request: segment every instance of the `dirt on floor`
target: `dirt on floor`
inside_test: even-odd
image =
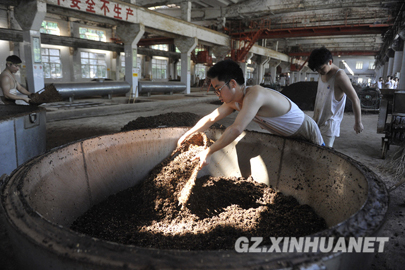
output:
[[[153,128],[166,127],[181,127],[185,126],[192,127],[203,117],[193,113],[185,112],[169,112],[171,113],[162,114],[154,116],[144,117],[139,117],[131,121],[124,126],[120,131],[128,131],[132,130]],[[224,126],[215,123],[212,127],[219,128],[224,128]]]
[[[154,168],[146,180],[131,188],[111,196],[105,201],[90,209],[72,224],[71,229],[99,238],[118,243],[165,249],[207,250],[234,249],[235,241],[242,235],[247,237],[260,235],[270,242],[270,236],[275,237],[284,236],[297,237],[309,235],[327,228],[324,219],[316,215],[312,208],[307,205],[300,205],[294,197],[284,195],[263,184],[258,183],[251,178],[219,177],[204,177],[195,179],[200,161],[192,158],[213,143],[201,132],[190,137],[165,160]],[[167,125],[182,118],[181,113],[170,113],[161,117]],[[143,129],[147,123],[152,124],[160,117],[143,117],[141,125]],[[191,118],[190,114],[186,113],[184,118]]]

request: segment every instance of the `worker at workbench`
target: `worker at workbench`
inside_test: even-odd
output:
[[[29,92],[18,83],[15,77],[15,73],[19,71],[22,61],[17,55],[13,55],[6,58],[6,67],[3,71],[0,76],[0,104],[16,104],[16,101],[21,100],[29,104],[30,98],[28,98],[34,94]],[[17,94],[19,91],[22,95]]]
[[[344,70],[333,64],[333,58],[331,52],[324,47],[312,51],[308,60],[308,66],[314,71],[318,72],[320,75],[314,109],[314,119],[318,125],[322,134],[326,147],[333,147],[335,138],[340,136],[340,125],[344,115],[346,100],[346,96],[351,100],[355,119],[354,130],[357,134],[362,132],[364,128],[361,119],[361,110],[360,101],[347,75]]]
[[[200,169],[209,164],[212,154],[228,145],[238,137],[252,120],[258,123],[263,128],[274,134],[288,137],[304,139],[318,145],[324,145],[323,140],[318,127],[313,119],[305,114],[298,106],[289,99],[277,91],[257,85],[249,87],[245,86],[245,81],[242,70],[238,64],[231,60],[225,60],[219,62],[209,69],[207,75],[211,80],[211,84],[219,98],[223,104],[212,112],[204,117],[178,140],[178,147],[182,144],[187,137],[196,132],[203,132],[216,122],[226,117],[236,110],[239,112],[233,124],[227,128],[219,139],[212,145],[197,156],[200,160]]]

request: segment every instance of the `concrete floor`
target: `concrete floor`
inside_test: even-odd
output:
[[[122,96],[108,100],[99,98],[82,100],[80,102],[86,101],[96,103],[104,103],[106,105],[83,108],[48,108],[47,117],[47,148],[49,149],[77,140],[117,132],[127,123],[141,116],[145,117],[172,112],[191,112],[201,115],[206,115],[218,106],[209,103],[218,99],[212,94],[207,95],[199,89],[194,89],[191,95],[158,95],[150,97],[141,97],[137,99],[139,103],[127,104],[128,100]],[[386,162],[380,158],[381,139],[384,135],[376,133],[378,114],[374,113],[364,113],[362,117],[365,130],[361,134],[357,134],[353,131],[354,117],[352,113],[346,113],[341,126],[341,137],[336,139],[334,149],[362,163],[379,175],[389,189],[394,183],[392,177],[378,168]],[[405,222],[404,218],[405,206],[405,184],[390,193],[390,206],[385,224],[381,234],[390,238],[389,242],[385,244],[385,253],[376,253],[371,270],[401,270],[405,264]],[[1,269],[15,270],[11,247],[7,239],[7,235],[4,229],[4,224],[0,223],[0,261],[2,265]],[[232,123],[237,114],[235,113],[219,122],[227,127]],[[265,132],[256,124],[252,122],[247,129]],[[387,156],[393,153],[399,146],[391,146]],[[306,111],[308,115],[312,116],[314,112]],[[0,212],[0,218],[4,218]]]

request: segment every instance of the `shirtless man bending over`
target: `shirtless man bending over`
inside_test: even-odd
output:
[[[305,114],[298,106],[289,99],[277,91],[262,87],[258,85],[247,87],[244,79],[242,70],[237,63],[231,60],[225,60],[217,63],[208,71],[207,75],[210,79],[215,92],[223,104],[212,112],[204,117],[178,140],[178,147],[182,144],[186,138],[196,132],[203,132],[216,122],[226,117],[236,110],[239,112],[233,124],[227,128],[219,139],[211,146],[196,156],[200,161],[200,169],[209,164],[212,154],[228,145],[238,137],[252,120],[256,122],[263,128],[274,134],[287,137],[299,138],[304,139],[318,145],[324,144],[319,128],[313,119]]]

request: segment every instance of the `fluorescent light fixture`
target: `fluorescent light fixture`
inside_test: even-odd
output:
[[[351,75],[354,76],[354,72],[352,70],[345,61],[346,60],[342,60],[343,63],[348,70]]]

